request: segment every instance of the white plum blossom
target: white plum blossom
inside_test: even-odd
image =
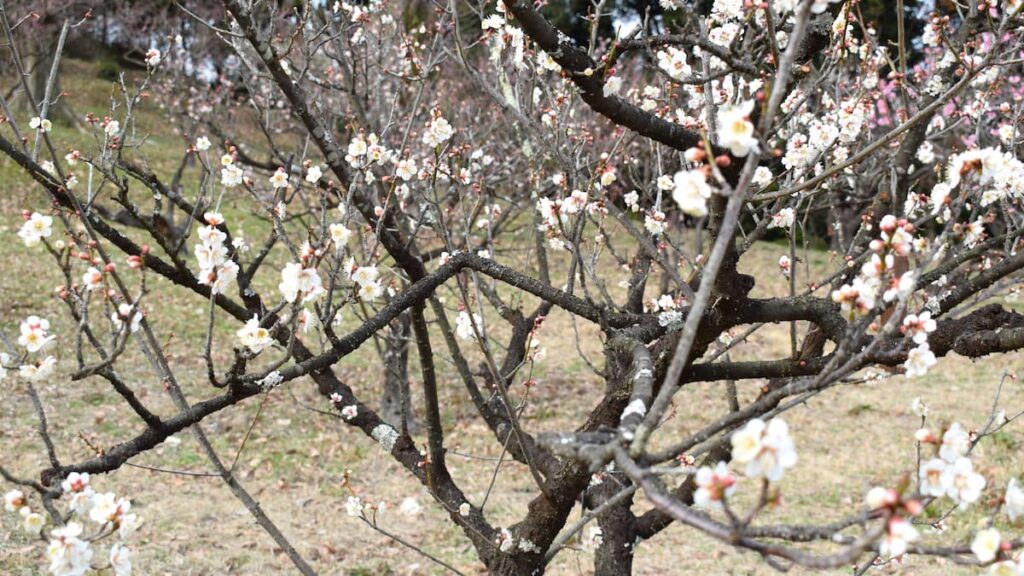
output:
[[[359,134],[350,141],[347,150],[347,157],[349,158],[349,162],[352,164],[354,159],[358,159],[366,154],[368,150],[368,143],[362,133]]]
[[[287,302],[294,302],[301,297],[302,301],[310,301],[323,293],[322,281],[315,268],[304,267],[299,263],[293,262],[286,265],[281,273],[281,281],[278,286],[279,290]]]
[[[907,358],[904,364],[906,377],[914,377],[926,375],[928,370],[937,363],[936,357],[930,348],[927,342],[923,342],[908,352]]]
[[[665,214],[660,211],[654,210],[645,215],[644,227],[649,233],[655,236],[661,235],[665,231],[666,227]]]
[[[786,148],[786,152],[783,158],[783,164],[788,170],[800,169],[809,166],[820,151],[809,145],[807,136],[801,133],[798,133],[791,136],[787,142]]]
[[[307,173],[305,179],[307,182],[315,184],[322,178],[323,173],[322,168],[316,165],[312,165],[307,169]]]
[[[938,182],[932,189],[930,196],[930,202],[933,215],[934,214],[938,214],[946,204],[951,194],[951,187],[946,182]]]
[[[96,267],[89,267],[82,278],[84,286],[87,291],[91,291],[102,288],[102,283],[103,275]]]
[[[197,232],[200,242],[195,245],[194,250],[200,269],[197,274],[197,278],[200,284],[210,286],[214,294],[223,293],[227,288],[237,277],[239,266],[233,261],[228,259],[228,250],[224,243],[228,236],[216,227],[224,222],[223,216],[216,212],[207,212],[204,216],[209,225],[199,228]]]
[[[946,462],[938,458],[933,458],[921,466],[918,475],[920,483],[920,490],[921,494],[927,496],[942,497],[945,493],[945,489],[942,483],[942,476],[947,466]]]
[[[697,489],[694,495],[694,505],[699,508],[710,509],[722,508],[722,499],[732,495],[736,488],[736,478],[728,468],[727,463],[719,461],[714,468],[703,466],[698,470],[695,478]]]
[[[46,557],[49,562],[49,571],[56,576],[84,576],[91,568],[93,551],[89,543],[80,539],[83,530],[80,524],[72,521],[67,523],[64,527],[51,531],[51,539],[46,550]]]
[[[235,165],[231,164],[224,167],[221,171],[221,184],[226,187],[229,188],[242,184],[244,175],[242,170]]]
[[[118,537],[122,540],[128,540],[139,528],[142,524],[142,520],[134,513],[130,513],[121,515],[118,530]]]
[[[396,175],[404,181],[409,181],[413,179],[417,172],[417,167],[415,161],[408,158],[406,158],[399,161],[396,166]]]
[[[368,283],[360,285],[357,293],[360,299],[361,300],[367,302],[373,302],[383,294],[383,289],[378,282],[368,282]]]
[[[711,14],[714,20],[718,22],[725,22],[731,20],[737,20],[742,18],[744,13],[744,4],[743,0],[715,0],[713,5]]]
[[[623,85],[623,79],[619,76],[612,76],[607,78],[603,87],[605,96],[615,96],[619,94]]]
[[[707,183],[705,173],[700,170],[690,170],[677,172],[672,180],[672,195],[673,199],[684,213],[696,217],[702,217],[707,215],[707,200],[711,195],[711,188]]]
[[[755,171],[752,181],[754,184],[760,188],[765,188],[774,180],[774,176],[770,169],[760,165]]]
[[[693,75],[692,71],[687,61],[686,51],[670,46],[665,49],[657,53],[658,64],[659,68],[663,70],[672,78],[676,80],[683,80]]]
[[[316,327],[319,321],[318,316],[308,308],[304,308],[297,314],[297,326],[301,329],[304,334],[309,332],[310,329]]]
[[[45,118],[34,117],[30,119],[29,127],[34,130],[38,130],[42,132],[50,132],[52,128],[52,124],[50,120]]]
[[[459,338],[466,340],[475,338],[474,325],[481,329],[482,318],[477,314],[472,314],[472,317],[467,311],[461,311],[456,319],[456,333]]]
[[[50,324],[48,320],[34,315],[28,317],[20,323],[19,332],[18,344],[26,349],[30,353],[38,352],[44,348],[55,339],[55,336],[49,335],[48,332]]]
[[[442,144],[452,137],[454,130],[445,118],[437,115],[427,126],[422,138],[424,144],[432,148],[436,147]]]
[[[33,382],[43,381],[52,376],[55,371],[56,364],[56,360],[52,355],[34,363],[24,364],[19,367],[19,377],[25,380]]]
[[[351,236],[351,230],[347,228],[344,224],[339,223],[336,223],[329,225],[328,230],[332,241],[340,251],[348,242]]]
[[[26,506],[27,501],[24,492],[18,489],[14,489],[4,494],[4,500],[5,510],[9,512],[18,512],[22,507]]]
[[[895,490],[878,486],[875,486],[868,491],[865,497],[865,503],[870,511],[877,510],[895,505],[899,499],[899,495]]]
[[[942,442],[939,449],[939,454],[942,459],[949,463],[953,463],[962,457],[966,455],[970,447],[970,435],[958,422],[954,422],[949,427],[942,435]]]
[[[379,272],[376,266],[364,266],[356,268],[352,273],[351,280],[360,285],[364,285],[376,281],[379,276]]]
[[[662,175],[656,180],[656,184],[658,189],[666,191],[673,189],[675,185],[673,176],[668,175]]]
[[[781,271],[786,278],[789,278],[792,272],[792,263],[790,257],[786,255],[781,255],[778,261],[778,265]]]
[[[982,564],[993,562],[997,556],[1000,550],[1001,538],[999,531],[994,528],[987,528],[978,531],[971,545],[971,550]]]
[[[346,514],[351,517],[360,517],[363,512],[363,505],[360,498],[353,496],[349,496],[346,500],[345,504]]]
[[[570,194],[570,196],[562,200],[561,207],[562,213],[572,215],[580,213],[586,206],[588,196],[587,193],[579,190],[573,190]]]
[[[1004,496],[1005,508],[1007,515],[1011,522],[1016,522],[1019,518],[1024,517],[1024,490],[1022,490],[1016,478],[1012,478],[1009,482],[1006,492]]]
[[[105,493],[97,493],[93,498],[92,506],[89,513],[89,518],[94,522],[98,524],[116,523],[122,515],[128,512],[131,507],[131,502],[125,499],[117,497],[117,495],[111,492]]]
[[[637,212],[640,210],[639,201],[639,193],[635,190],[634,190],[624,195],[623,200],[626,205],[630,210],[632,212]]]
[[[909,544],[919,539],[919,534],[910,522],[898,516],[894,516],[888,521],[887,530],[880,543],[879,548],[879,554],[884,558],[896,558],[901,556],[906,553]]]
[[[93,497],[95,493],[92,488],[86,487],[80,491],[74,492],[70,492],[68,506],[71,511],[76,514],[83,517],[88,515],[93,503]]]
[[[902,326],[904,333],[911,337],[916,344],[924,344],[927,340],[928,334],[935,331],[937,327],[936,321],[931,318],[931,312],[925,311],[919,315],[913,314],[908,314],[904,319]]]
[[[758,151],[758,141],[754,133],[754,127],[749,118],[754,106],[754,101],[750,100],[737,105],[728,105],[720,107],[716,114],[719,144],[724,147],[729,148],[733,155],[740,157],[746,157],[750,151]]]
[[[199,136],[195,141],[194,146],[197,151],[207,151],[211,146],[211,142],[208,137],[204,136]]]
[[[973,248],[984,236],[984,224],[982,218],[980,217],[974,221],[962,226],[963,236],[963,243],[966,248]]]
[[[601,173],[600,184],[603,188],[609,186],[616,181],[617,177],[616,173],[614,168],[608,167]]]
[[[500,30],[505,24],[505,19],[498,14],[492,14],[481,20],[481,30]]]
[[[111,567],[113,567],[115,576],[129,576],[132,574],[131,551],[119,542],[111,546],[109,554],[109,559]]]
[[[771,221],[768,225],[768,228],[779,228],[787,230],[791,227],[795,219],[795,214],[793,208],[784,208],[772,216]]]
[[[60,483],[60,488],[66,492],[81,492],[89,487],[89,472],[72,472],[69,476]]]
[[[377,267],[373,266],[363,266],[354,268],[350,275],[351,280],[358,286],[357,293],[360,299],[367,302],[372,302],[382,295],[383,289],[378,281],[379,275],[379,271]]]
[[[274,174],[271,176],[270,181],[272,187],[276,189],[288,187],[288,175],[283,167],[278,167]]]
[[[762,477],[771,482],[775,482],[782,478],[784,470],[795,465],[797,460],[797,454],[786,423],[781,418],[774,418],[767,424],[762,420],[756,418],[747,422],[745,426],[732,434],[731,439],[733,462],[743,466],[745,475],[752,478]]]
[[[31,247],[36,245],[44,238],[49,238],[52,234],[52,217],[42,215],[38,213],[33,213],[29,219],[25,222],[19,230],[18,235],[26,246]]]
[[[833,301],[840,304],[842,312],[851,319],[854,314],[866,315],[876,306],[878,288],[875,284],[859,276],[854,278],[852,284],[846,284],[831,293],[831,297]]]
[[[23,517],[23,528],[28,534],[36,536],[40,535],[41,532],[46,523],[46,517],[41,514],[35,512],[31,512]]]
[[[236,334],[241,344],[249,349],[251,353],[258,354],[268,347],[272,345],[274,341],[267,328],[260,326],[260,319],[257,315],[247,321],[245,325],[236,332]]]
[[[941,476],[941,482],[947,496],[959,505],[961,510],[965,509],[980,498],[981,494],[987,483],[984,477],[974,471],[972,461],[967,458],[960,458],[946,467]]]
[[[160,50],[154,48],[150,49],[146,52],[144,62],[150,67],[155,67],[160,63],[161,59],[161,54]]]

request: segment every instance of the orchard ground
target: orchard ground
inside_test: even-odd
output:
[[[310,381],[303,380],[210,417],[203,424],[225,461],[235,461],[237,474],[289,538],[321,574],[443,574],[435,564],[345,514],[345,478],[363,501],[388,503],[379,525],[469,573],[483,573],[472,546],[420,488],[375,442],[339,420],[308,409],[326,407]],[[991,412],[994,393],[1004,373],[1024,368],[1018,353],[972,361],[955,355],[944,359],[925,377],[910,379],[881,372],[882,378],[828,391],[785,413],[801,460],[782,480],[782,504],[760,518],[759,523],[831,522],[860,509],[865,491],[873,485],[892,485],[917,466],[913,434],[920,424],[909,405],[919,395],[931,409],[930,428],[955,416],[966,428],[982,427]],[[94,478],[95,488],[128,496],[145,523],[137,538],[134,562],[140,573],[159,575],[288,574],[294,569],[217,477],[176,475],[128,465],[113,474]],[[25,248],[16,236],[23,208],[44,211],[46,198],[8,163],[0,163],[5,189],[0,202],[0,327],[9,336],[24,317],[34,314],[51,319],[62,376],[39,387],[63,462],[75,462],[142,430],[102,379],[72,382],[74,332],[63,305],[52,295],[60,276],[41,250]],[[496,466],[502,467],[485,509],[493,525],[506,527],[518,520],[535,489],[526,467],[507,459],[498,464],[501,448],[479,418],[452,367],[442,364],[441,391],[451,473],[473,503],[483,502]],[[586,362],[602,367],[600,335],[594,326],[555,310],[544,324],[539,338],[547,356],[537,365],[523,424],[531,432],[575,429],[592,407],[592,390],[604,384]],[[151,293],[142,301],[192,402],[216,394],[207,381],[200,353],[205,332],[206,305],[194,295],[150,277]],[[773,571],[754,554],[742,552],[675,525],[642,545],[635,564],[635,574],[759,574]],[[949,530],[963,542],[1012,477],[1024,471],[1023,422],[985,440],[974,459],[989,482],[982,506],[951,516]],[[47,466],[30,403],[13,377],[0,384],[0,433],[4,464],[25,477]],[[670,423],[658,438],[660,444],[693,431],[727,409],[724,383],[689,385],[677,395]],[[10,514],[0,518],[0,573],[18,576],[42,573],[44,544],[28,538]],[[104,115],[112,91],[91,66],[68,61],[64,88],[76,96],[75,111]],[[339,376],[372,405],[380,398],[380,362],[371,342],[334,367]],[[143,466],[203,473],[211,470],[188,432],[131,462]],[[756,296],[787,294],[787,283],[775,264],[787,246],[761,243],[741,260],[741,271],[757,277]],[[135,352],[121,370],[145,402],[162,415],[172,413],[171,402],[141,356]],[[789,356],[789,324],[764,327],[733,352],[733,360]],[[146,150],[152,168],[167,176],[177,165],[185,140],[165,130],[150,134]],[[551,564],[549,574],[587,574],[592,570],[593,554],[576,541]],[[268,224],[241,202],[225,202],[224,216],[250,239],[259,239]],[[901,569],[908,574],[968,574],[976,571],[917,556]],[[215,361],[226,362],[238,324],[221,315],[216,326]],[[1000,404],[1011,414],[1024,408],[1024,384],[1007,379]],[[67,148],[92,137],[57,123],[53,136]],[[160,112],[151,108],[141,118],[139,137],[160,125]],[[266,267],[256,287],[276,298],[277,277]],[[413,408],[420,405],[416,351],[412,346]],[[741,399],[752,399],[762,381],[738,382]],[[827,251],[811,251],[811,266],[821,271],[830,263]],[[405,498],[414,498],[423,510],[411,517],[398,509]],[[521,254],[497,251],[497,261],[517,267]],[[608,286],[614,291],[627,272],[607,270]],[[458,298],[451,292],[443,292],[453,317]],[[638,496],[634,510],[643,511],[650,505]],[[564,279],[567,260],[553,262]],[[349,313],[344,324],[354,326],[358,318]],[[753,485],[740,481],[739,497]],[[936,539],[922,526],[923,542]],[[520,380],[513,392],[520,397],[524,390]]]

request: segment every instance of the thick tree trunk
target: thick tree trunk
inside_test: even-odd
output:
[[[602,535],[602,544],[596,548],[594,576],[621,576],[631,574],[635,545],[637,539],[636,526],[637,519],[631,510],[633,496],[630,496],[602,513],[597,519]],[[622,473],[607,474],[603,484],[591,490],[594,507],[601,505],[629,484],[629,480]]]

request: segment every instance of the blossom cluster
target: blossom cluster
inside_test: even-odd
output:
[[[18,515],[22,520],[23,529],[32,536],[50,538],[45,551],[49,573],[55,576],[84,576],[98,570],[108,569],[116,576],[130,576],[132,572],[132,553],[127,543],[142,524],[140,518],[131,511],[131,501],[110,492],[100,493],[90,487],[90,474],[73,472],[61,482],[62,497],[60,501],[66,505],[69,513],[66,517],[59,516],[54,519],[60,524],[47,530],[48,516],[32,509],[27,495],[21,490],[11,490],[4,495],[4,510]],[[112,541],[102,559],[97,553],[103,541]]]
[[[884,558],[897,558],[906,553],[910,544],[919,540],[921,536],[909,518],[921,514],[927,504],[921,498],[940,499],[949,498],[961,511],[979,501],[988,483],[985,477],[976,471],[969,455],[976,440],[973,432],[968,431],[955,421],[943,430],[939,437],[923,427],[914,434],[920,446],[930,445],[934,447],[935,455],[922,464],[918,471],[918,496],[905,496],[909,483],[903,482],[899,488],[874,487],[867,492],[865,503],[870,511],[884,511],[887,515],[886,531],[879,545],[879,553]],[[1020,559],[1015,560],[1007,556],[1006,542],[996,528],[990,526],[977,531],[970,547],[980,563],[991,564],[991,574],[1019,574],[1024,565]],[[1024,492],[1015,478],[1010,480],[1002,500],[1005,512],[1010,522],[1015,522],[1024,516]],[[925,419],[929,409],[918,397],[912,405],[913,412]]]
[[[52,217],[43,215],[38,213],[33,213],[27,217],[25,222],[19,230],[18,235],[26,246],[31,247],[36,245],[45,238],[49,238],[52,234]]]
[[[989,147],[980,149],[971,149],[952,156],[949,160],[946,169],[945,179],[935,184],[930,193],[929,202],[933,214],[940,214],[945,221],[952,219],[950,204],[952,200],[952,193],[969,180],[983,190],[978,199],[982,207],[1009,198],[1019,199],[1024,197],[1024,164],[1012,153]],[[964,243],[972,248],[978,239],[979,233],[966,233]],[[908,208],[912,210],[920,206],[908,198]]]
[[[831,293],[832,300],[839,304],[844,315],[853,320],[858,316],[866,316],[874,312],[879,304],[891,305],[898,300],[903,302],[914,291],[916,282],[915,272],[911,270],[901,272],[896,265],[896,258],[907,258],[913,251],[922,252],[926,246],[924,239],[914,237],[916,227],[905,219],[887,215],[879,221],[879,236],[870,242],[870,256],[851,283],[845,284]],[[925,375],[929,368],[937,362],[927,340],[927,335],[938,327],[927,310],[918,314],[911,314],[905,317],[902,330],[911,337],[915,347],[909,351],[904,366],[908,377]],[[873,330],[879,329],[874,322],[869,328]]]
[[[18,345],[24,348],[28,354],[35,354],[45,351],[55,341],[56,337],[50,333],[50,324],[47,319],[32,315],[20,323],[19,330]],[[27,382],[37,382],[47,380],[54,374],[57,362],[55,357],[50,355],[32,361],[27,358],[18,367],[18,376]],[[13,357],[6,353],[0,353],[0,382],[6,378],[8,368],[12,368]]]
[[[355,264],[354,260],[350,260],[346,268],[350,278],[357,286],[357,293],[360,299],[366,302],[372,302],[382,295],[383,291],[382,287],[379,281],[380,272],[376,266],[359,266]]]
[[[920,491],[924,496],[947,497],[963,509],[977,501],[986,485],[986,479],[974,471],[973,462],[967,457],[971,446],[971,435],[958,423],[953,422],[942,434],[939,439],[925,429],[919,430],[917,436],[919,442],[937,445],[937,457],[930,459],[921,466],[918,473],[921,485]]]
[[[718,509],[723,507],[727,498],[733,494],[737,487],[738,478],[732,470],[737,470],[749,479],[759,479],[769,484],[778,483],[787,469],[791,468],[797,463],[797,453],[786,422],[777,417],[767,422],[755,417],[731,435],[732,460],[730,464],[719,462],[714,466],[703,466],[697,470],[695,478],[697,489],[694,495],[695,506],[707,509]]]
[[[473,339],[475,335],[474,325],[478,330],[482,330],[482,319],[480,315],[475,313],[471,314],[465,310],[461,310],[456,319],[456,333],[459,338],[466,340]]]
[[[203,215],[207,225],[199,228],[197,232],[199,240],[194,247],[194,251],[199,267],[197,278],[200,284],[208,286],[214,294],[224,293],[228,287],[237,277],[239,270],[238,264],[229,258],[229,252],[225,243],[227,235],[217,227],[225,222],[221,213],[213,212],[207,212]]]

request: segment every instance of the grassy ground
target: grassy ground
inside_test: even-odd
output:
[[[261,402],[258,398],[207,419],[203,424],[224,459],[237,459],[238,474],[275,521],[322,574],[439,574],[434,564],[344,515],[344,476],[364,499],[389,503],[380,525],[470,573],[480,573],[473,549],[432,505],[426,492],[362,434],[307,410],[303,405],[323,406],[310,382],[302,381],[270,395],[242,453],[237,453]],[[913,397],[925,396],[936,420],[958,420],[970,427],[982,426],[990,410],[993,393],[1003,371],[1017,371],[1021,357],[1011,354],[974,362],[951,356],[925,378],[909,380],[899,376],[833,390],[788,413],[801,462],[783,481],[784,505],[767,513],[762,522],[827,522],[856,511],[868,486],[891,482],[914,466],[913,433],[920,421],[908,410]],[[139,574],[198,575],[291,573],[290,565],[217,478],[186,477],[128,467],[95,481],[96,486],[128,495],[146,522],[135,546]],[[39,261],[40,251],[25,249],[16,237],[22,208],[45,208],[40,190],[26,186],[8,163],[0,163],[0,173],[8,184],[0,204],[0,327],[9,335],[29,313],[50,317],[55,333],[65,335],[55,351],[66,371],[73,365],[72,330],[52,292],[60,277]],[[602,381],[589,370],[580,353],[600,364],[600,343],[595,328],[579,322],[581,345],[577,351],[568,315],[555,311],[540,334],[548,355],[535,372],[538,383],[523,422],[527,431],[564,430],[576,426],[591,409]],[[141,430],[101,379],[71,382],[65,374],[40,388],[62,459],[68,462],[90,457],[92,446],[109,446]],[[442,361],[442,399],[453,475],[474,503],[483,501],[500,450],[447,364]],[[206,305],[181,290],[156,281],[146,305],[190,399],[212,396],[199,355]],[[672,527],[637,549],[636,574],[758,574],[771,572],[757,557],[735,551],[680,527]],[[0,388],[0,437],[3,463],[27,477],[45,466],[31,407],[19,386],[9,379]],[[659,440],[665,442],[696,429],[727,407],[722,383],[690,385],[676,397],[676,411]],[[519,519],[535,490],[523,465],[504,461],[486,509],[492,523],[505,526]],[[980,446],[976,459],[993,488],[985,497],[995,497],[1022,468],[1019,427]],[[40,574],[42,546],[30,542],[7,515],[0,517],[0,574]],[[369,343],[335,367],[340,377],[371,403],[379,394],[379,362]],[[145,465],[201,472],[210,470],[189,434],[133,461]],[[747,254],[741,267],[758,278],[755,295],[783,294],[785,283],[773,265],[784,248],[769,245]],[[121,370],[146,403],[165,415],[172,405],[143,360],[130,352]],[[778,357],[788,355],[788,326],[768,326],[735,352],[734,359]],[[73,62],[65,87],[83,94],[99,94],[76,111],[103,114],[107,93],[88,68]],[[564,552],[550,569],[551,574],[586,574],[592,571],[592,554],[578,547]],[[937,575],[969,573],[935,560],[913,558],[908,573]],[[263,224],[249,213],[228,207],[225,215],[255,237]],[[1024,390],[1014,381],[1003,393],[1008,411],[1024,408]],[[951,531],[963,538],[982,514],[955,515]],[[412,519],[398,511],[399,503],[411,496],[424,508]],[[58,127],[55,136],[77,146],[86,136]],[[177,146],[180,136],[157,132],[153,146]],[[237,325],[222,318],[216,328],[227,343]],[[756,394],[758,381],[739,384],[744,399]],[[825,253],[812,254],[814,267],[827,265]],[[215,355],[222,361],[231,351],[224,345]],[[154,167],[173,170],[173,159]],[[640,498],[637,512],[649,506]]]

